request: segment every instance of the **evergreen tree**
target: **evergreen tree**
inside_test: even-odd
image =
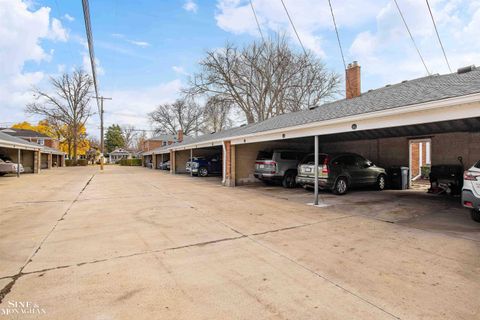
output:
[[[117,148],[122,148],[125,144],[124,138],[123,136],[121,127],[118,125],[114,124],[107,128],[107,131],[105,137],[105,150],[108,154]]]

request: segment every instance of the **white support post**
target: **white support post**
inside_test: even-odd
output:
[[[190,175],[193,176],[192,166],[193,158],[193,148],[191,148],[190,151]]]
[[[17,158],[17,177],[20,177],[20,172],[21,156],[21,151],[22,150],[18,149]]]
[[[222,185],[225,185],[226,181],[226,152],[225,141],[222,141],[222,150],[223,154],[222,161]]]

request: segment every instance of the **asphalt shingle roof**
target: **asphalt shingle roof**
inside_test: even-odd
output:
[[[0,128],[0,131],[2,131],[12,136],[21,137],[33,137],[46,138],[50,139],[52,138],[44,134],[31,130],[24,129],[8,128]]]
[[[33,143],[32,143],[17,137],[13,136],[10,135],[0,131],[0,142],[2,142],[14,146],[12,145],[19,146],[26,146],[31,149],[31,148],[40,149],[43,147],[37,144]]]
[[[455,73],[443,75],[433,75],[390,85],[363,93],[358,97],[351,99],[344,99],[324,104],[314,109],[285,114],[270,118],[264,121],[211,134],[203,135],[188,141],[173,145],[178,146],[194,143],[200,143],[205,141],[216,140],[277,129],[341,118],[356,115],[385,110],[428,102],[463,96],[480,92],[480,67],[468,72],[459,74]]]

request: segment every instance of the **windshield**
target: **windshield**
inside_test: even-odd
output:
[[[476,168],[480,169],[480,161],[479,161],[473,166]]]
[[[265,151],[260,151],[257,156],[257,160],[272,160],[273,156],[273,152]]]
[[[315,163],[315,161],[314,154],[309,154],[311,155],[307,155],[302,161],[302,164],[310,165],[314,165]],[[319,165],[322,165],[325,161],[326,155],[324,154],[319,154],[319,162],[318,160]]]

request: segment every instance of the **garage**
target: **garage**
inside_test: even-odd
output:
[[[159,148],[161,149],[155,149],[153,155],[155,158],[155,168],[158,169],[165,170],[169,170],[170,162],[170,153],[168,149],[164,148]]]
[[[22,139],[0,132],[0,158],[4,161],[9,161],[16,164],[19,163],[23,166],[25,173],[39,173],[39,165],[40,151],[42,147],[36,144],[28,142]]]
[[[64,166],[64,162],[66,154],[56,149],[44,146],[43,145],[41,152],[41,169],[50,169],[54,167],[59,167]]]

